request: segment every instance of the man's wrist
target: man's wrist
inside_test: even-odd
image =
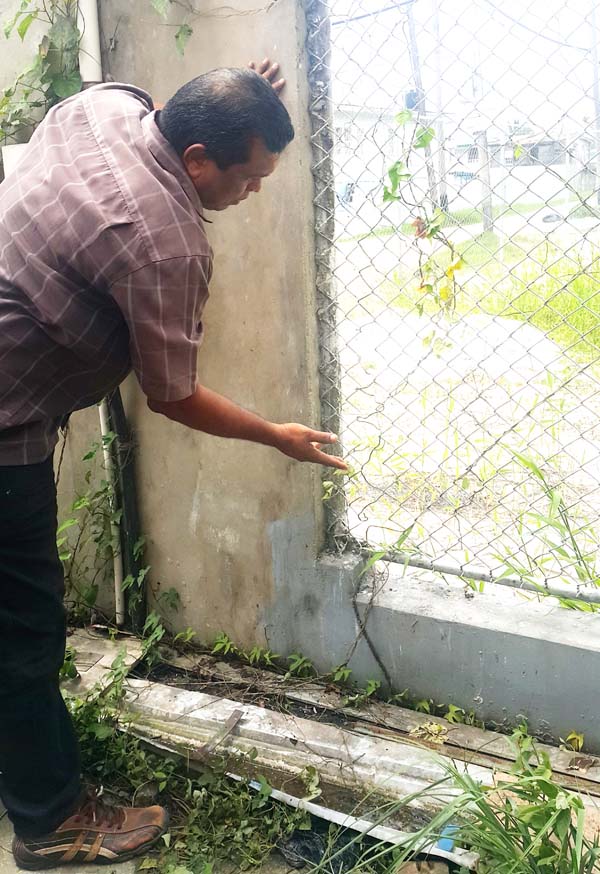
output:
[[[276,449],[280,449],[282,438],[282,425],[268,421],[268,431],[266,444]]]

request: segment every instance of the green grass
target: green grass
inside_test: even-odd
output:
[[[460,289],[456,298],[456,312],[460,315],[477,312],[519,320],[534,325],[577,360],[587,362],[597,359],[600,353],[600,249],[596,248],[585,255],[585,263],[578,263],[551,243],[522,234],[502,243],[495,234],[489,232],[455,246],[465,262],[465,268],[457,274]],[[398,269],[394,283],[389,283],[385,290],[388,301],[393,307],[406,311],[412,310],[420,303],[424,304],[424,312],[431,315],[438,311],[432,299],[422,297],[418,289],[419,284],[407,270]],[[437,256],[437,263],[443,268],[448,262],[450,254],[443,252]]]
[[[588,204],[582,204],[569,213],[569,219],[578,218],[587,218],[592,217],[600,219],[600,209],[596,209]]]

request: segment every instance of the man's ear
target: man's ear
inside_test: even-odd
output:
[[[197,180],[203,177],[206,171],[206,165],[211,160],[207,157],[205,145],[199,144],[191,144],[184,152],[182,156],[182,160],[188,174],[193,181]]]

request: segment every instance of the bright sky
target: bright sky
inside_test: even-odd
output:
[[[448,128],[481,126],[481,120],[473,109],[474,100],[483,116],[505,129],[513,121],[527,119],[549,131],[569,121],[581,126],[585,118],[594,123],[591,9],[596,0],[532,0],[511,4],[501,0],[414,0],[413,9],[417,44],[429,111],[435,111],[438,104],[443,107]],[[368,14],[392,6],[391,0],[331,0],[335,103],[402,109],[404,93],[412,87],[406,5],[343,24],[342,19]],[[436,35],[435,5],[438,9],[439,40]],[[597,40],[600,36],[600,8],[597,13]]]

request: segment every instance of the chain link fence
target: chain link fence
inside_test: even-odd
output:
[[[315,194],[318,309],[321,329],[321,376],[324,425],[340,432],[353,476],[325,484],[331,540],[339,549],[359,543],[418,564],[456,573],[468,581],[506,578],[540,588],[572,584],[572,593],[595,601],[600,571],[596,558],[600,520],[600,99],[598,55],[600,16],[593,0],[532,0],[511,10],[499,0],[330,0],[329,7],[319,0],[308,5]]]

